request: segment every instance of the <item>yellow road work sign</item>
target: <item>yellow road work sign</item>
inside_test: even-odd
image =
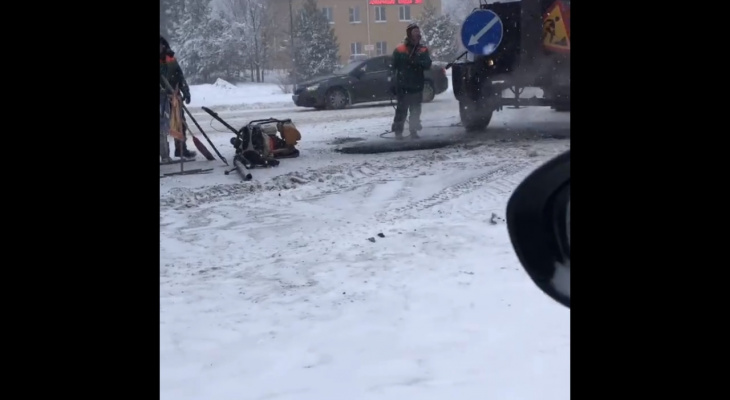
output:
[[[558,0],[548,9],[548,13],[545,15],[543,23],[543,45],[548,50],[559,52],[570,52],[570,12],[564,6],[562,2]]]

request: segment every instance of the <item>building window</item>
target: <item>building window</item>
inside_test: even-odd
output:
[[[411,9],[409,5],[401,5],[399,9],[400,13],[399,17],[400,21],[411,21]]]
[[[376,45],[376,51],[377,55],[386,55],[387,53],[387,42],[383,41],[381,42],[377,42]]]
[[[386,7],[384,6],[378,6],[376,7],[375,8],[375,21],[378,22],[386,22]]]
[[[325,16],[330,24],[334,24],[333,15],[333,9],[330,7],[325,7],[321,9],[323,10],[322,11]]]
[[[351,55],[363,54],[362,51],[362,43],[358,42],[354,43],[351,43]]]
[[[353,7],[349,8],[349,22],[352,23],[360,23],[361,21],[360,17],[359,6],[355,6],[357,7]]]

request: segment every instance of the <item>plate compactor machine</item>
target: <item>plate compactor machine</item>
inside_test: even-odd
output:
[[[290,119],[279,119],[271,118],[251,121],[240,129],[236,129],[225,121],[214,111],[206,107],[201,108],[236,135],[229,141],[235,147],[235,155],[233,161],[234,167],[224,173],[227,175],[236,169],[244,180],[250,180],[253,176],[247,171],[254,168],[274,167],[279,165],[279,159],[288,158],[294,158],[299,156],[299,150],[295,147],[301,138],[301,134]]]

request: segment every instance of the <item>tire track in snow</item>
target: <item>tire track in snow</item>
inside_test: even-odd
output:
[[[410,216],[414,213],[420,212],[458,198],[481,188],[488,187],[486,193],[495,200],[502,200],[507,194],[513,190],[516,185],[511,177],[523,171],[526,175],[533,163],[512,162],[500,166],[490,171],[457,184],[451,185],[441,190],[437,193],[425,199],[408,204],[400,207],[376,214],[376,219],[382,222],[388,222],[404,216]]]
[[[312,190],[304,193],[302,200],[315,200],[330,195],[353,191],[364,187],[369,184],[380,184],[391,180],[411,177],[419,173],[418,164],[423,161],[423,154],[411,154],[390,160],[386,163],[371,162],[349,163],[324,166],[319,168],[283,174],[264,181],[239,182],[227,184],[221,184],[197,188],[173,188],[161,196],[160,201],[161,208],[180,208],[195,207],[213,202],[227,200],[237,200],[266,192],[280,191],[294,189],[304,186],[313,186]]]
[[[483,162],[493,163],[489,158],[520,157],[524,149],[505,147],[500,147],[497,155],[493,148],[481,147],[470,149],[460,146],[456,146],[433,151],[416,151],[394,156],[383,156],[376,159],[358,161],[343,159],[341,163],[285,173],[268,179],[243,182],[226,183],[194,188],[173,188],[160,196],[160,208],[189,208],[219,201],[238,200],[262,194],[262,192],[277,192],[302,188],[296,195],[297,199],[305,201],[315,201],[327,196],[361,190],[365,199],[369,198],[379,186],[394,181],[406,182],[423,175],[434,175],[446,161],[448,168],[472,166],[487,167]],[[489,178],[492,173],[488,173],[483,177],[478,177],[448,189],[436,196],[453,196],[466,190],[473,184],[482,185],[481,180]],[[500,168],[520,168],[534,163],[523,158],[519,161],[512,160]],[[411,190],[406,187],[400,189],[396,198],[406,200]],[[431,198],[414,203],[421,207],[436,201],[433,205],[439,204],[440,200]],[[467,162],[459,161],[465,157],[470,158]],[[506,182],[507,186],[513,187],[512,182]],[[396,212],[408,211],[400,208]]]

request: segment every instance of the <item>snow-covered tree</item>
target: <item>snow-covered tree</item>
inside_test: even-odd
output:
[[[229,80],[237,80],[244,69],[244,54],[246,47],[242,40],[244,36],[241,29],[222,16],[220,9],[213,7],[214,3],[210,0],[163,0],[169,1],[174,10],[182,10],[166,14],[178,16],[176,20],[172,18],[166,23],[174,27],[172,33],[168,39],[184,72],[189,83],[209,83],[220,77]]]
[[[180,20],[185,8],[185,0],[159,0],[160,10],[159,18],[160,24],[160,34],[169,40],[173,39],[175,26]]]
[[[252,81],[262,82],[263,78],[263,72],[267,65],[267,58],[270,46],[267,39],[270,35],[271,21],[271,8],[268,0],[221,0],[218,5],[222,11],[222,15],[231,25],[235,33],[238,48],[243,49],[243,63],[248,67]]]
[[[185,11],[181,20],[175,30],[175,45],[173,49],[189,83],[211,82],[220,76],[225,75],[228,44],[232,38],[231,30],[227,21],[213,16],[210,0],[185,0]]]
[[[476,8],[478,8],[480,4],[480,0],[442,0],[442,7],[444,12],[450,15],[455,22],[459,24]],[[487,3],[491,3],[495,1],[507,1],[505,0],[488,0]]]
[[[292,72],[297,81],[321,75],[330,73],[338,67],[339,59],[339,47],[334,31],[323,12],[318,6],[316,0],[306,0],[301,11],[295,21],[294,48],[294,68]]]
[[[422,12],[416,21],[420,28],[422,37],[428,46],[431,56],[434,61],[440,61],[449,62],[456,58],[459,47],[458,34],[459,26],[453,20],[449,14],[441,14],[431,1],[427,0],[424,5]]]

